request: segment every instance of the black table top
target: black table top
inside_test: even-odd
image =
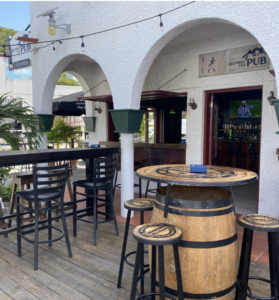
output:
[[[53,149],[31,150],[7,151],[0,151],[0,167],[9,166],[13,166],[27,164],[33,164],[46,162],[50,162],[64,160],[69,160],[82,159],[93,158],[112,154],[118,152],[119,147],[107,147],[103,148],[80,148],[58,149]]]

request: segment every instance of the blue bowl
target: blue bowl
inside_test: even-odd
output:
[[[100,144],[91,144],[91,148],[100,148]]]

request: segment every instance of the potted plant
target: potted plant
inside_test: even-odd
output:
[[[62,120],[56,120],[53,122],[53,126],[51,130],[52,134],[49,134],[49,138],[51,136],[51,137],[55,142],[57,149],[61,146],[62,142],[65,142],[66,146],[66,148],[74,148],[74,142],[77,142],[78,147],[82,147],[81,138],[83,132],[82,131],[80,126],[72,126],[66,123]],[[71,165],[75,165],[77,164],[77,160],[73,160]]]

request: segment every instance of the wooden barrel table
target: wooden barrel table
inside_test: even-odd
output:
[[[195,299],[209,299],[213,298],[224,299],[232,299],[233,290],[237,274],[238,258],[238,249],[236,225],[233,203],[230,192],[220,188],[172,186],[170,194],[170,201],[168,217],[166,220],[163,215],[166,191],[166,186],[157,190],[156,198],[151,223],[166,223],[175,225],[183,231],[183,238],[179,245],[179,251],[183,284],[184,298]],[[165,269],[166,291],[172,295],[176,295],[177,284],[174,264],[173,251],[171,246],[165,246]]]
[[[207,173],[196,174],[190,173],[189,165],[165,165],[141,168],[136,172],[140,178],[156,182],[167,183],[170,188],[162,187],[157,190],[156,198],[152,215],[152,223],[166,223],[175,225],[183,231],[183,238],[179,245],[179,251],[183,285],[184,299],[209,299],[216,298],[222,300],[233,300],[238,264],[238,247],[236,225],[236,220],[231,192],[218,187],[248,184],[257,180],[257,174],[245,170],[214,166],[208,166]],[[177,296],[177,286],[173,254],[171,246],[165,246],[165,283],[166,291],[173,296]],[[165,202],[168,203],[167,218],[164,218]],[[158,273],[155,278],[158,280]]]

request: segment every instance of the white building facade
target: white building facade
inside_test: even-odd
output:
[[[196,110],[187,109],[187,146],[186,163],[203,163],[205,92],[210,90],[262,86],[262,116],[259,197],[258,212],[279,217],[278,192],[279,165],[276,154],[279,138],[275,133],[278,128],[278,124],[274,108],[266,99],[272,90],[277,97],[278,79],[265,70],[206,77],[199,77],[199,55],[214,52],[260,44],[266,51],[271,61],[275,73],[279,74],[279,53],[276,46],[279,36],[279,25],[277,21],[279,10],[279,2],[197,2],[184,6],[187,2],[88,2],[30,2],[32,36],[42,41],[48,41],[91,34],[152,17],[159,16],[145,21],[121,28],[89,36],[84,38],[85,52],[81,52],[81,38],[56,43],[55,51],[50,47],[41,49],[32,55],[33,74],[33,105],[38,113],[51,114],[51,101],[59,75],[63,72],[68,72],[74,75],[81,83],[83,91],[87,91],[102,81],[107,80],[86,94],[91,96],[113,94],[114,109],[139,109],[142,90],[154,90],[185,69],[184,73],[166,85],[167,90],[172,91],[187,92],[188,99],[193,98],[198,106]],[[133,198],[133,134],[121,134],[122,155],[126,158],[122,166],[121,178],[125,181],[121,191],[121,203]],[[96,132],[90,133],[90,143],[96,143],[107,138],[107,120],[106,105],[100,104],[104,112],[100,115],[95,115],[94,104],[87,103],[87,116],[97,116]],[[59,29],[53,38],[47,34],[48,19],[35,17],[48,9],[59,6],[55,16],[57,24],[70,23],[72,31],[68,34]],[[164,31],[160,30],[160,21],[159,14],[163,14],[162,18]],[[125,216],[124,209],[121,216]]]

